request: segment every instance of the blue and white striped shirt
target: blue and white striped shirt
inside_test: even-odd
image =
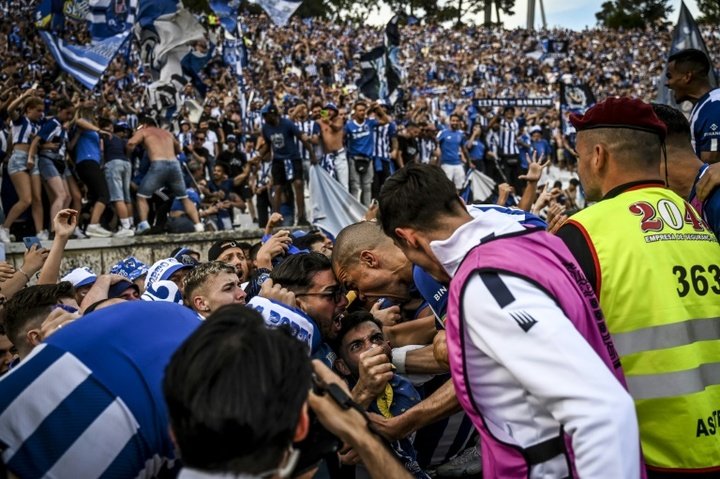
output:
[[[32,140],[33,136],[38,132],[40,126],[38,123],[30,121],[26,116],[22,116],[17,119],[12,121],[12,132],[13,144],[29,144]]]
[[[50,143],[59,143],[59,148],[57,154],[64,156],[68,139],[68,135],[66,130],[58,119],[53,117],[45,121],[45,122],[40,129],[37,134],[42,138],[43,142]]]
[[[373,156],[376,158],[380,158],[389,161],[392,148],[392,138],[397,137],[397,126],[393,121],[384,125],[377,124],[374,128],[374,141]]]
[[[57,331],[10,372],[0,379],[0,446],[3,460],[8,469],[20,477],[153,477],[164,467],[173,467],[174,448],[168,433],[168,421],[162,390],[164,370],[175,350],[201,323],[191,310],[173,303],[134,301],[109,307],[87,315]]]
[[[313,120],[307,120],[303,121],[296,121],[295,123],[298,127],[302,133],[303,133],[309,138],[316,135],[320,135],[320,128],[318,124]],[[299,138],[295,138],[295,142],[301,155],[301,160],[310,160],[310,153],[303,145]]]

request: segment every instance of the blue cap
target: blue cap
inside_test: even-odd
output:
[[[147,265],[142,262],[133,256],[130,256],[121,260],[110,269],[110,274],[118,274],[125,277],[130,281],[134,281],[147,273],[148,269]]]
[[[337,112],[339,112],[339,110],[337,106],[333,103],[332,102],[328,102],[325,106],[325,109],[328,110],[333,110]]]

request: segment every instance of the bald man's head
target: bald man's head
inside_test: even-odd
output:
[[[386,236],[378,223],[369,221],[363,221],[349,226],[343,229],[337,236],[333,250],[332,259],[333,264],[343,268],[353,264],[357,264],[360,260],[360,253],[364,250],[372,250],[393,245],[392,239]]]

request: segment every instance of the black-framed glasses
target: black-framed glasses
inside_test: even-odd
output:
[[[303,293],[295,294],[295,297],[310,296],[319,296],[328,298],[332,299],[335,303],[339,303],[346,294],[345,288],[338,287],[329,291],[309,293]]]

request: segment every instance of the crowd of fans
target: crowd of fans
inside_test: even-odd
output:
[[[2,311],[0,389],[0,458],[16,477],[219,477],[366,477],[477,477],[565,477],[646,477],[674,477],[717,472],[716,407],[713,342],[717,342],[718,248],[717,168],[705,166],[690,144],[696,133],[679,110],[630,98],[653,99],[662,76],[668,31],[528,31],[409,24],[401,29],[404,98],[396,105],[361,98],[356,87],[360,54],[381,41],[381,29],[296,19],[286,28],[274,28],[265,16],[245,17],[250,56],[243,102],[232,70],[219,55],[200,74],[208,89],[203,99],[189,82],[176,119],[159,118],[144,94],[150,80],[134,53],[114,59],[99,89],[90,93],[59,70],[45,50],[27,6],[4,8],[0,46],[4,221],[0,241],[33,235],[53,242],[29,246],[19,267],[0,262]],[[61,272],[65,247],[72,238],[235,229],[239,210],[247,213],[265,233],[256,244],[220,239],[204,257],[185,244],[152,265],[130,255],[103,272],[83,267]],[[305,208],[310,168],[321,168],[367,208],[366,218],[332,235],[312,227]],[[675,58],[668,78],[678,99],[710,95],[705,55]],[[600,102],[583,116],[559,117],[559,82],[588,84]],[[476,100],[552,97],[555,107],[481,106]],[[566,55],[543,55],[540,36],[569,42]],[[191,47],[222,46],[223,30],[210,16],[207,39]],[[706,39],[712,52],[720,37],[708,29]]]
[[[571,211],[582,206],[582,199],[564,193],[573,189],[574,137],[571,125],[560,117],[558,99],[559,83],[586,83],[598,99],[625,94],[648,100],[654,98],[664,70],[663,52],[669,44],[669,32],[648,27],[645,31],[553,30],[538,32],[469,26],[452,29],[420,23],[401,27],[400,63],[406,71],[402,86],[404,96],[396,105],[379,105],[388,117],[383,124],[372,126],[373,147],[353,148],[354,134],[345,127],[359,121],[356,106],[360,96],[355,84],[360,75],[360,55],[382,41],[382,29],[343,23],[295,19],[285,28],[274,27],[266,16],[244,16],[245,39],[249,50],[249,65],[244,70],[244,102],[232,67],[222,63],[223,29],[215,17],[200,17],[208,30],[206,42],[197,42],[192,48],[204,52],[212,42],[217,52],[200,76],[208,91],[204,98],[190,81],[180,94],[183,104],[174,120],[159,122],[179,139],[178,155],[189,196],[199,211],[204,229],[230,229],[242,224],[241,211],[262,227],[271,211],[282,212],[287,225],[307,222],[304,201],[311,155],[366,206],[376,197],[385,178],[408,162],[437,162],[454,166],[453,179],[461,190],[468,167],[489,174],[498,186],[496,195],[508,184],[519,197],[525,185],[520,179],[534,151],[551,162],[543,181],[567,200],[563,206]],[[57,67],[37,31],[30,6],[4,8],[0,49],[3,53],[1,83],[2,155],[8,161],[2,192],[4,217],[0,238],[5,242],[34,234],[42,239],[53,236],[51,219],[61,208],[70,207],[82,212],[76,237],[128,236],[141,232],[187,232],[195,230],[169,188],[159,188],[152,196],[147,224],[139,217],[136,195],[149,168],[145,149],[126,149],[126,143],[145,115],[156,116],[145,90],[153,80],[134,50],[115,58],[98,87],[90,93]],[[298,134],[291,140],[299,146],[291,152],[303,160],[291,182],[255,155],[265,142],[263,108],[274,104],[280,116],[295,123],[309,144],[304,147]],[[513,109],[479,106],[477,99],[552,97],[555,107]],[[462,132],[460,164],[453,153],[440,149],[439,134],[446,129]],[[78,23],[66,19],[66,39],[82,43],[87,39]],[[567,53],[549,54],[543,51],[543,40],[568,42]],[[718,40],[717,33],[706,29],[706,40],[712,53]],[[373,121],[379,114],[375,105],[365,104],[365,115]],[[276,162],[282,155],[275,150],[269,160]],[[298,177],[305,179],[304,189],[299,190]],[[352,156],[362,156],[357,167]]]

